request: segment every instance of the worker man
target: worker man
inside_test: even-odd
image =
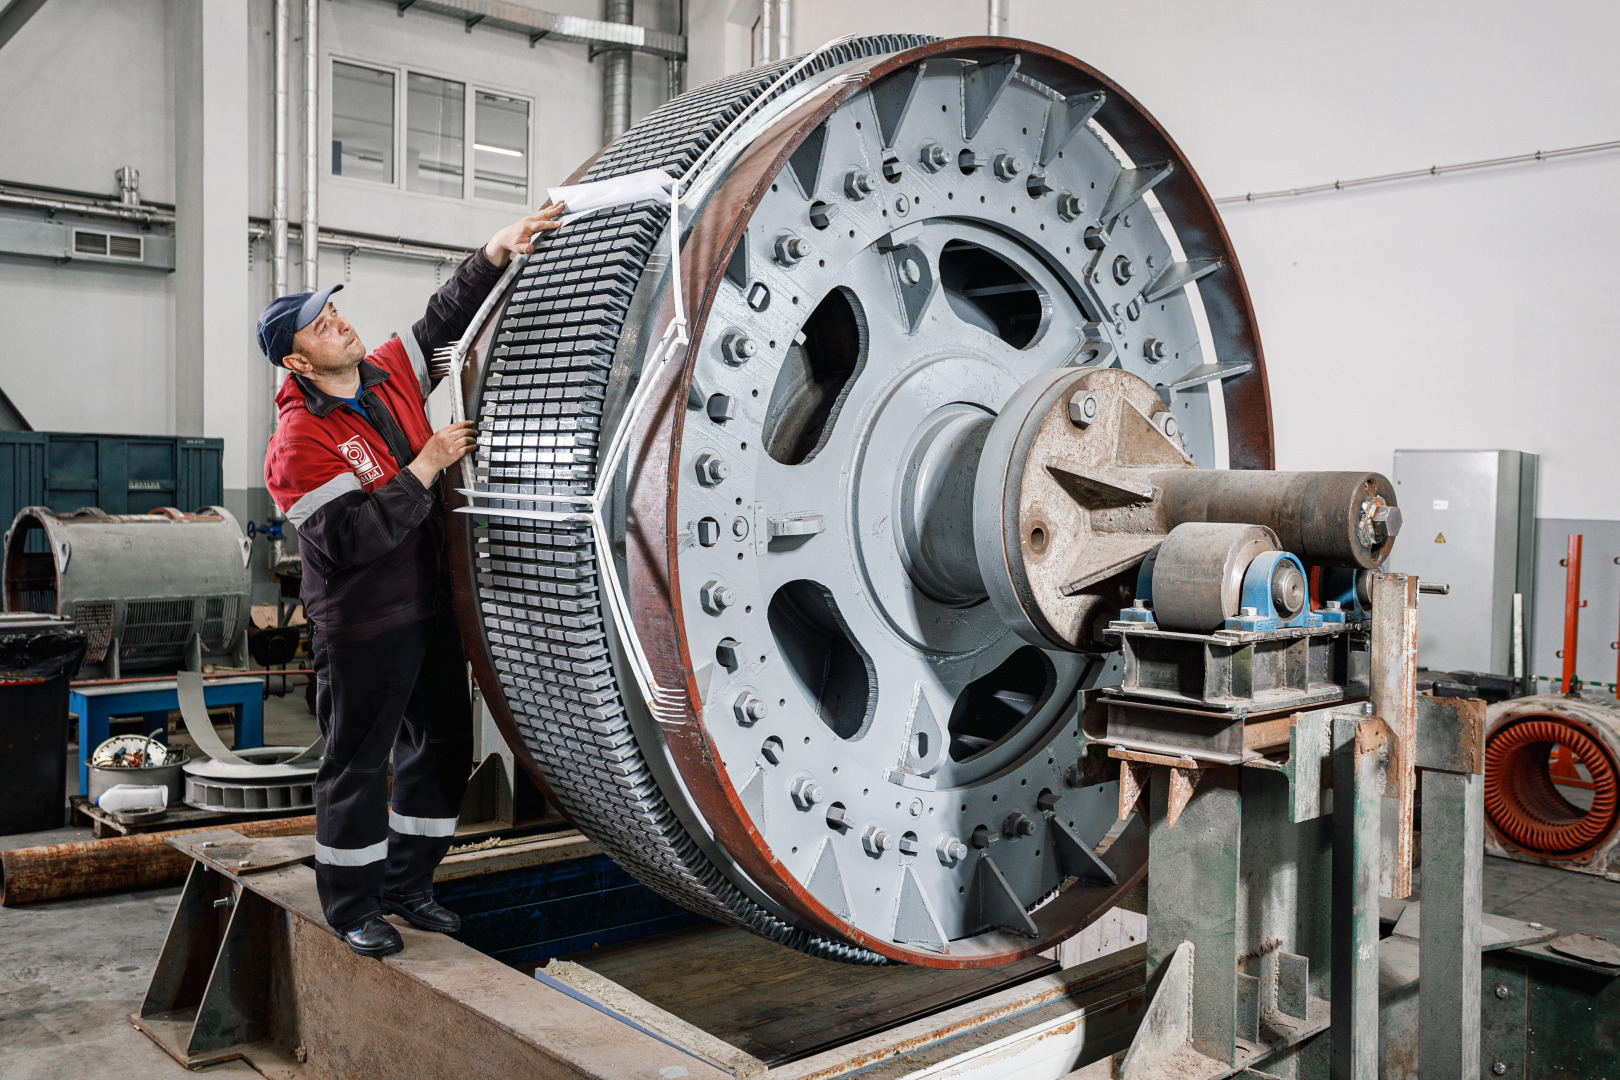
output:
[[[266,455],[265,478],[270,495],[297,531],[303,568],[301,596],[311,633],[318,721],[327,746],[316,778],[316,882],[325,918],[357,954],[380,957],[399,951],[404,942],[383,913],[398,915],[419,929],[453,933],[460,919],[433,899],[432,875],[450,845],[470,770],[472,739],[468,673],[446,583],[445,524],[436,492],[437,476],[475,447],[475,426],[461,421],[432,432],[424,406],[433,384],[427,358],[460,338],[513,255],[531,252],[539,233],[556,228],[560,204],[547,207],[496,233],[483,248],[466,259],[430,300],[422,320],[370,353],[330,299],[342,286],[277,298],[263,311],[257,330],[259,346],[269,360],[290,372],[276,397],[279,421]],[[393,756],[392,793],[386,783],[390,750]]]

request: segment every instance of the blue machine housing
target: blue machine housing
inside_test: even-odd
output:
[[[1260,554],[1251,562],[1244,575],[1239,604],[1240,612],[1253,611],[1254,615],[1242,614],[1225,620],[1225,628],[1254,632],[1275,630],[1284,628],[1321,626],[1324,620],[1322,615],[1311,611],[1307,576],[1302,562],[1296,555],[1286,552],[1272,551]],[[1272,578],[1280,561],[1292,561],[1307,586],[1305,601],[1298,614],[1285,620],[1276,609],[1272,596]]]

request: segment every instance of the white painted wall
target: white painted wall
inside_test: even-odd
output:
[[[1612,373],[1620,320],[1610,251],[1620,233],[1620,153],[1600,157],[1229,209],[1224,213],[1256,305],[1269,369],[1280,468],[1391,468],[1395,448],[1514,448],[1542,455],[1540,516],[1620,519],[1620,486],[1610,482],[1611,463],[1620,459],[1620,380]],[[1376,1],[1348,6],[1253,0],[1219,5],[1183,0],[1152,5],[1042,0],[1010,0],[1010,32],[1069,51],[1120,82],[1167,126],[1215,196],[1232,195],[1620,138],[1620,70],[1610,55],[1620,32],[1620,7],[1571,0],[1528,5],[1501,0]],[[841,34],[912,31],[949,35],[985,32],[985,0],[796,0],[795,46],[803,50]],[[741,67],[747,55],[725,47],[725,21],[750,0],[693,0],[693,85]]]
[[[166,204],[175,200],[175,0],[52,0],[0,53],[0,181],[113,194],[115,168],[128,164],[140,169],[142,196]],[[36,428],[158,434],[178,432],[174,276],[0,256],[0,384]],[[540,42],[532,49],[519,37],[420,12],[399,16],[395,5],[377,0],[320,0],[323,92],[329,84],[332,55],[434,74],[533,98],[531,195],[534,204],[599,147],[601,127],[601,65],[589,60],[585,45]],[[323,227],[473,248],[521,214],[516,206],[439,198],[330,177],[323,157],[319,212]],[[245,312],[234,349],[212,350],[205,363],[247,388],[245,438],[238,403],[215,402],[215,412],[231,417],[225,432],[205,417],[204,431],[227,436],[226,487],[234,491],[259,486],[274,374],[254,343],[253,320],[271,296],[267,241],[249,245],[244,219],[237,247],[248,270]],[[425,263],[321,250],[321,284],[346,281],[339,301],[367,343],[375,346],[418,319],[443,270]],[[247,147],[238,167],[246,173],[249,214],[268,218],[270,205],[272,2],[247,0]],[[293,0],[289,209],[296,223],[302,206],[302,0]],[[662,60],[637,56],[633,68],[633,114],[636,119],[665,101],[668,77]],[[676,29],[673,0],[640,0],[636,21],[660,29]],[[537,8],[599,19],[601,0],[518,0]],[[289,284],[299,286],[299,246],[292,243]],[[322,146],[329,146],[329,120],[322,106]]]

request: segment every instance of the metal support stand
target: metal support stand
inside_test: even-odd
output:
[[[1331,1077],[1335,1080],[1377,1080],[1379,1069],[1379,876],[1384,778],[1380,754],[1385,750],[1387,728],[1380,719],[1341,715],[1335,716],[1333,756],[1334,788],[1333,916],[1331,1005],[1333,1035]]]

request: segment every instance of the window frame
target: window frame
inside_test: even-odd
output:
[[[397,62],[387,62],[348,52],[326,54],[323,73],[324,104],[321,120],[324,130],[323,181],[370,192],[391,191],[413,199],[427,199],[442,204],[468,204],[481,208],[498,208],[508,211],[536,206],[535,195],[538,190],[536,163],[538,100],[535,94],[430,67]],[[394,78],[394,117],[393,124],[394,178],[390,184],[331,172],[331,151],[335,78],[333,68],[336,62],[391,73]],[[463,88],[463,192],[459,197],[409,189],[406,182],[408,125],[408,76],[414,74],[461,84]],[[526,199],[522,204],[476,196],[475,145],[477,141],[476,94],[480,91],[524,102],[529,106],[526,127]]]

